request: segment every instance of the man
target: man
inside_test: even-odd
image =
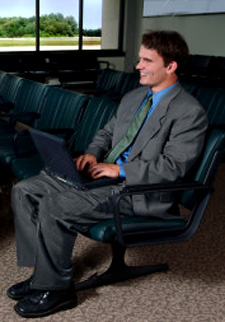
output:
[[[76,297],[72,282],[73,273],[71,265],[71,257],[76,237],[78,232],[83,232],[96,223],[113,218],[109,205],[111,195],[119,192],[125,185],[172,182],[182,179],[197,159],[202,148],[207,124],[207,120],[203,109],[195,99],[183,90],[178,81],[177,70],[188,57],[188,48],[183,38],[176,32],[157,31],[143,35],[137,68],[140,72],[140,82],[143,86],[127,94],[122,100],[117,113],[109,122],[95,137],[84,155],[79,156],[75,161],[77,168],[81,171],[86,171],[89,176],[95,179],[105,176],[115,178],[124,177],[123,183],[93,189],[85,191],[78,191],[53,178],[43,171],[37,176],[21,182],[15,185],[12,192],[12,206],[14,210],[18,265],[23,266],[34,266],[34,273],[29,279],[13,286],[7,292],[9,297],[14,299],[19,300],[15,307],[16,312],[24,317],[38,317],[48,315],[60,310],[74,307],[76,303]],[[132,199],[128,197],[121,202],[121,211],[124,216],[141,215],[169,220],[180,215],[172,195],[161,193],[146,197],[134,196]],[[134,124],[143,117],[145,109],[147,111],[139,127],[134,130]],[[125,145],[121,150],[121,142]],[[130,143],[125,142],[129,137]]]

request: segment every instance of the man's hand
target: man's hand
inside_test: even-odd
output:
[[[86,168],[84,167],[89,167],[97,164],[97,159],[94,155],[90,154],[86,154],[82,155],[75,159],[74,160],[76,166],[79,171],[82,171]]]
[[[87,171],[88,174],[94,179],[96,179],[104,176],[108,177],[115,178],[119,177],[120,170],[120,166],[115,164],[99,163],[95,164],[90,165]]]

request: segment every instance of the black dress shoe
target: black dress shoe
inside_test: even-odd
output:
[[[34,318],[46,316],[57,312],[63,310],[74,308],[77,304],[77,300],[75,291],[74,287],[68,288],[70,289],[59,291],[36,291],[32,294],[25,297],[17,303],[14,307],[15,311],[21,316],[25,318]]]
[[[30,278],[22,282],[16,284],[12,286],[7,290],[7,294],[9,298],[16,300],[20,300],[21,299],[27,295],[33,294],[31,293],[35,291],[30,288],[30,287],[32,279],[32,275]]]

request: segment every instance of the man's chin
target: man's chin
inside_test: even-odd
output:
[[[140,84],[143,85],[150,86],[149,82],[146,80],[140,79]]]

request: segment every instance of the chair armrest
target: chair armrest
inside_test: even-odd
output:
[[[121,245],[125,245],[124,240],[122,228],[122,224],[120,216],[119,205],[121,199],[126,196],[139,195],[152,193],[159,192],[171,192],[180,191],[185,192],[183,191],[197,190],[206,194],[208,192],[212,189],[207,185],[202,184],[198,182],[177,182],[175,183],[169,183],[157,184],[143,185],[127,186],[118,194],[113,196],[112,201],[114,220],[116,230],[117,240]]]
[[[14,103],[10,102],[0,102],[0,112],[5,112],[7,113],[14,108]]]
[[[9,113],[4,116],[10,117],[9,118],[9,124],[13,127],[15,127],[17,121],[19,121],[27,124],[31,124],[35,119],[40,118],[40,114],[33,112],[20,112],[16,113]]]
[[[30,129],[23,129],[25,130],[16,131],[13,136],[13,145],[16,157],[18,158],[31,153],[36,152],[36,148],[30,135],[29,130]]]
[[[121,194],[127,195],[140,194],[150,193],[159,192],[165,192],[182,191],[186,191],[192,189],[208,190],[209,188],[208,186],[204,185],[203,184],[196,181],[192,182],[181,182],[157,184],[135,185],[126,186],[121,192]]]
[[[74,130],[70,128],[61,128],[57,129],[41,129],[41,131],[46,132],[50,134],[56,135],[62,137],[67,141],[72,136],[74,132]]]

